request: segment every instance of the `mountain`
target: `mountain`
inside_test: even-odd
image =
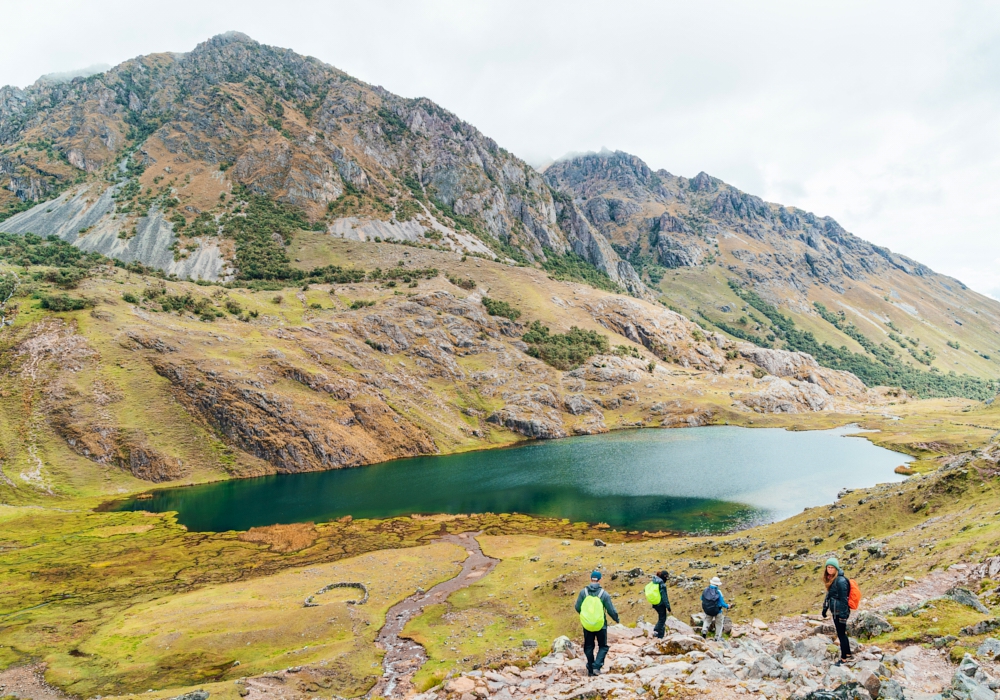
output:
[[[843,347],[874,362],[881,356],[913,369],[964,372],[995,379],[1000,373],[1000,303],[971,290],[958,280],[936,273],[927,266],[852,235],[833,219],[761,200],[703,172],[692,178],[678,177],[664,170],[655,171],[633,154],[606,151],[562,160],[545,169],[545,180],[561,198],[571,201],[592,228],[600,232],[661,296],[664,302],[710,327],[756,343],[811,351],[822,363],[824,353],[801,338],[790,338],[761,300],[837,351]],[[864,379],[862,367],[849,367]]]
[[[253,231],[254,244],[234,245],[217,237],[229,233],[222,218],[233,213],[232,194],[244,190],[292,208],[297,226],[356,240],[382,239],[434,245],[479,255],[535,263],[575,253],[617,283],[637,293],[643,288],[629,265],[569,207],[555,200],[540,174],[472,127],[428,99],[405,99],[355,79],[315,59],[260,44],[237,32],[211,38],[187,54],[156,54],[132,59],[106,72],[64,83],[42,80],[24,90],[5,86],[0,92],[0,178],[6,179],[0,210],[6,217],[2,230],[58,236],[86,250],[163,269],[178,276],[213,280],[254,274],[249,269],[281,257],[280,243],[270,241],[270,232]]]
[[[895,385],[917,395],[980,395],[961,375],[994,380],[1000,372],[1000,305],[919,263],[853,236],[830,218],[767,202],[703,173],[690,179],[651,169],[636,156],[616,152],[582,155],[551,164],[542,175],[471,126],[427,99],[404,99],[316,60],[230,32],[208,40],[186,54],[155,54],[130,60],[108,71],[63,82],[42,79],[25,90],[4,87],[0,98],[0,231],[56,236],[80,248],[185,278],[260,285],[299,280],[309,272],[294,243],[308,232],[362,242],[389,241],[546,269],[553,277],[574,279],[662,303],[731,339],[813,354],[822,366],[854,372],[869,386]]]

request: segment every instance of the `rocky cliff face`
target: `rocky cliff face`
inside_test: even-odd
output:
[[[643,287],[629,264],[621,260],[602,235],[574,211],[572,202],[557,202],[540,174],[471,126],[427,99],[405,99],[361,82],[317,60],[258,43],[236,32],[211,38],[187,54],[159,54],[135,58],[101,74],[57,84],[43,80],[24,90],[6,87],[0,91],[0,171],[7,193],[0,212],[51,196],[83,180],[138,187],[139,212],[122,206],[101,213],[101,222],[71,232],[74,237],[97,239],[116,225],[128,227],[145,219],[155,197],[170,209],[169,223],[157,229],[156,237],[170,245],[170,231],[212,209],[236,185],[293,205],[303,212],[310,227],[348,238],[419,241],[494,257],[536,261],[574,251],[635,293]],[[178,266],[177,273],[214,279],[222,273],[220,264]],[[2,225],[15,233],[38,225],[41,211],[36,210]],[[102,239],[80,243],[127,260],[129,253]],[[164,268],[157,254],[140,254],[140,261]]]
[[[579,229],[599,232],[652,289],[681,311],[748,339],[767,337],[769,325],[725,286],[732,280],[755,292],[834,347],[846,346],[862,354],[868,350],[855,342],[860,332],[876,345],[884,344],[911,365],[996,378],[1000,359],[1000,305],[920,263],[852,235],[832,218],[765,201],[703,173],[690,179],[651,169],[640,158],[626,153],[604,151],[553,163],[543,175],[557,195],[557,202],[572,203]],[[816,301],[845,321],[839,327],[817,312]],[[839,332],[852,323],[852,333]]]
[[[617,250],[627,258],[642,259],[666,268],[694,267],[704,263],[708,257],[718,255],[722,240],[743,242],[726,251],[733,260],[730,270],[754,281],[768,281],[804,291],[817,282],[842,292],[850,280],[868,280],[895,269],[920,278],[934,275],[930,268],[849,234],[834,219],[763,201],[702,172],[692,179],[675,176],[664,170],[654,172],[638,157],[621,152],[601,152],[557,162],[545,171],[545,179],[553,188],[571,198],[590,224],[615,244]],[[958,281],[949,282],[964,288]]]

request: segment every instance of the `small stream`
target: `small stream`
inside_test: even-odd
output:
[[[389,609],[386,615],[386,621],[375,642],[386,651],[383,661],[383,675],[365,697],[401,698],[413,693],[412,678],[428,659],[425,649],[416,642],[399,636],[409,620],[420,614],[426,606],[443,603],[451,594],[474,583],[492,571],[499,561],[484,555],[476,538],[481,532],[468,532],[455,535],[446,535],[435,541],[456,544],[463,547],[468,554],[460,573],[453,578],[438,584],[427,591],[415,593]]]

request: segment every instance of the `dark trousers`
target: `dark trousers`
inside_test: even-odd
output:
[[[841,658],[847,658],[851,653],[849,641],[846,629],[847,627],[847,620],[834,617],[833,620],[840,645],[841,651]]]
[[[603,665],[607,653],[609,649],[607,641],[607,630],[606,628],[596,632],[592,632],[584,629],[584,652],[587,659],[587,670],[599,671]],[[595,660],[594,653],[595,640],[599,648],[597,655]]]
[[[654,637],[660,638],[664,637],[665,626],[667,615],[666,603],[660,603],[662,604],[652,606],[658,616],[658,620],[653,631]]]

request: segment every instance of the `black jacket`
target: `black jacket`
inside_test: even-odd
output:
[[[848,619],[850,615],[849,603],[850,585],[848,580],[841,570],[827,591],[823,606],[823,612],[824,616],[829,611],[834,618],[844,620]]]
[[[669,611],[671,611],[671,606],[667,591],[666,582],[658,576],[654,575],[652,578],[652,582],[659,585],[661,601],[659,605],[663,606]]]

